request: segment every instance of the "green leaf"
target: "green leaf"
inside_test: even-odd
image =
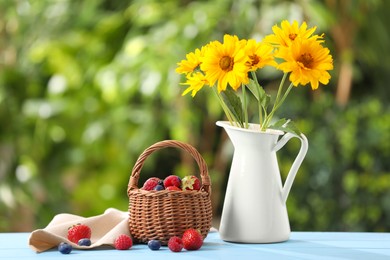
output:
[[[283,118],[274,123],[271,127],[283,127],[284,123],[285,125],[287,121],[288,123],[287,119]]]
[[[249,83],[247,86],[248,88],[257,100],[259,101],[258,90],[257,91],[258,85],[252,78],[251,80],[250,78]]]
[[[221,92],[221,95],[223,100],[227,107],[240,125],[242,126],[244,125],[243,118],[243,113],[241,100],[238,96],[234,90],[228,87],[225,91]]]
[[[270,102],[271,98],[271,96],[267,94],[266,93],[263,88],[257,82],[252,79],[250,79],[249,83],[247,86],[248,88],[257,100],[260,101],[261,106],[266,110]]]
[[[279,120],[269,127],[270,129],[279,130],[286,132],[288,132],[299,136],[301,133],[301,132],[293,121],[289,120],[287,120],[284,118]]]
[[[261,103],[262,107],[266,110],[270,102],[271,98],[271,96],[267,94],[266,93],[262,99],[261,98]],[[264,91],[262,87],[261,90],[263,90]]]

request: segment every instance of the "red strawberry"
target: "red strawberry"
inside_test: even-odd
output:
[[[192,175],[191,176],[187,176],[182,179],[182,189],[185,190],[200,190],[200,182],[198,178],[196,176]]]
[[[173,252],[180,252],[182,250],[183,246],[182,241],[179,237],[175,236],[174,236],[170,238],[168,242],[168,248]]]
[[[171,175],[167,177],[164,180],[164,187],[166,188],[171,186],[175,186],[179,188],[181,187],[181,180],[178,176],[174,175]]]
[[[81,224],[76,224],[78,225],[74,225],[68,229],[68,234],[67,236],[68,240],[72,242],[77,244],[80,239],[84,239],[85,238],[90,239],[91,237],[91,229],[87,225]]]
[[[182,237],[182,239],[183,247],[187,250],[198,250],[203,244],[203,238],[199,231],[195,229],[187,229],[184,233]]]
[[[166,190],[175,191],[183,191],[181,189],[175,186],[170,186],[166,188]]]
[[[159,183],[160,179],[156,177],[152,177],[148,179],[147,179],[144,184],[142,188],[143,190],[147,190],[148,191],[153,190]]]
[[[114,247],[118,250],[127,250],[131,248],[133,244],[131,237],[125,234],[121,234],[115,239],[114,243]]]

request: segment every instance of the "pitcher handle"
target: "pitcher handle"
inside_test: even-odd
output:
[[[308,148],[308,141],[305,135],[301,134],[300,136],[290,133],[286,133],[276,144],[272,150],[276,152],[282,148],[291,138],[296,137],[301,140],[301,146],[299,152],[292,165],[288,174],[285,182],[283,186],[281,194],[282,200],[285,204],[287,199],[287,198],[298,170],[303,161],[303,160],[306,155]]]

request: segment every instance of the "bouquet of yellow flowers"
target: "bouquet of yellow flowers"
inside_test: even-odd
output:
[[[308,29],[304,21],[300,26],[296,20],[291,24],[286,20],[281,22],[281,27],[276,25],[272,27],[273,34],[266,36],[260,43],[253,39],[245,40],[240,40],[237,36],[225,35],[222,42],[214,41],[186,55],[186,59],[178,63],[177,73],[186,74],[186,82],[181,84],[188,86],[184,91],[183,95],[190,93],[193,97],[205,86],[211,87],[215,92],[225,113],[231,124],[239,127],[248,128],[248,114],[247,110],[248,102],[247,93],[252,94],[257,101],[258,107],[260,131],[264,131],[269,128],[281,130],[298,134],[300,133],[291,120],[281,119],[276,122],[272,122],[273,115],[283,103],[293,87],[310,84],[313,90],[317,89],[320,83],[326,85],[331,77],[328,71],[333,69],[333,60],[328,48],[323,47],[323,35],[315,35],[316,26]],[[272,66],[284,73],[279,86],[276,96],[272,101],[273,104],[271,108],[271,96],[266,93],[257,78],[256,71],[266,66]],[[287,76],[290,82],[289,86],[285,88]],[[241,89],[241,93],[237,92]]]

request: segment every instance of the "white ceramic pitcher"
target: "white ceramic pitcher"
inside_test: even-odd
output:
[[[224,202],[219,231],[222,240],[233,242],[250,243],[268,243],[279,242],[288,240],[291,232],[286,205],[286,201],[294,179],[308,149],[308,140],[303,134],[300,136],[275,130],[269,130],[260,133],[259,125],[250,124],[249,130],[232,126],[229,122],[217,121],[217,125],[224,128],[234,146],[234,153]],[[277,160],[276,152],[280,149],[293,137],[300,138],[301,146],[298,155],[294,161],[283,186]]]

